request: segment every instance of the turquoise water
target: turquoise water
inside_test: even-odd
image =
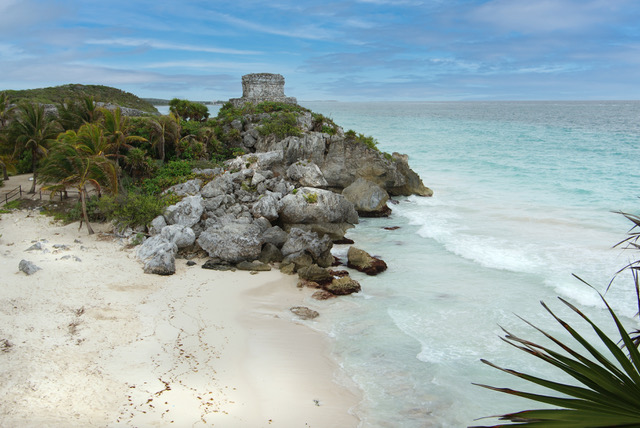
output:
[[[566,337],[538,303],[542,299],[569,320],[576,320],[555,297],[560,296],[583,308],[594,319],[610,327],[609,320],[595,292],[571,276],[573,272],[603,292],[614,273],[633,257],[633,253],[610,248],[624,237],[630,223],[612,211],[639,212],[640,102],[494,102],[446,103],[306,103],[302,104],[335,120],[340,125],[377,138],[381,151],[408,153],[411,165],[435,193],[432,198],[399,198],[390,219],[366,219],[347,235],[360,247],[385,259],[391,268],[379,277],[358,276],[364,292],[318,306],[323,318],[315,325],[335,338],[335,357],[364,392],[364,400],[356,410],[365,427],[458,427],[491,421],[473,422],[477,418],[539,405],[472,386],[472,382],[511,387],[522,386],[518,380],[480,363],[480,357],[502,365],[552,377],[561,375],[501,341],[501,326],[528,338],[540,339],[516,314],[561,337]],[[606,295],[629,327],[637,327],[634,293],[628,277],[621,277]],[[383,230],[384,226],[401,226],[397,231]],[[346,255],[346,247],[336,249],[337,255]]]

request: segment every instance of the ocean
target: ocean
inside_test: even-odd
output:
[[[640,213],[640,102],[390,102],[368,103],[317,102],[301,103],[306,107],[333,119],[341,127],[376,137],[380,151],[408,153],[410,165],[434,191],[434,197],[396,197],[391,218],[363,220],[347,234],[357,246],[385,260],[390,268],[379,276],[354,275],[364,288],[361,293],[321,304],[308,302],[322,313],[313,327],[328,333],[334,341],[334,356],[345,372],[362,390],[365,398],[355,411],[363,419],[362,427],[458,427],[495,424],[497,419],[475,420],[482,417],[543,406],[533,402],[483,389],[471,383],[520,388],[535,392],[543,391],[480,362],[481,357],[508,368],[565,381],[562,373],[500,340],[502,327],[522,337],[549,344],[518,316],[563,339],[568,335],[538,303],[542,301],[589,336],[589,328],[556,298],[561,297],[576,305],[609,332],[615,331],[597,293],[571,275],[577,275],[603,294],[615,273],[640,253],[611,247],[624,238],[632,223],[613,211]],[[637,305],[630,275],[621,274],[605,296],[629,328],[638,328]],[[347,245],[335,249],[336,255],[346,258]],[[382,228],[391,226],[400,227],[391,231]]]
[[[587,326],[556,298],[561,297],[576,305],[608,332],[615,331],[595,289],[603,293],[615,273],[640,253],[611,247],[625,237],[631,223],[614,211],[640,213],[640,101],[590,101],[586,102],[378,102],[374,103],[302,102],[303,106],[333,119],[340,127],[376,137],[380,151],[408,153],[410,165],[434,191],[433,198],[411,197],[394,198],[391,218],[365,219],[347,234],[357,246],[385,260],[390,269],[375,278],[355,273],[363,292],[323,302],[307,301],[322,315],[309,325],[329,335],[334,343],[333,355],[342,368],[342,376],[352,379],[363,392],[363,402],[354,410],[366,428],[460,427],[497,424],[497,419],[476,419],[503,413],[543,407],[537,403],[480,388],[472,383],[544,391],[481,363],[481,357],[502,366],[561,381],[568,379],[560,372],[500,340],[504,328],[522,337],[548,344],[542,336],[518,317],[525,319],[563,340],[568,336],[540,305],[542,301],[592,339]],[[621,274],[605,296],[628,328],[638,328],[636,299],[629,274]],[[348,246],[336,246],[334,254],[345,259]],[[592,285],[595,291],[573,277],[573,273]]]

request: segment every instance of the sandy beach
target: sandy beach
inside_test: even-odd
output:
[[[0,216],[0,426],[9,427],[221,426],[225,427],[357,427],[360,420],[349,411],[361,400],[357,388],[335,382],[341,376],[330,356],[327,339],[289,311],[290,306],[305,305],[322,312],[323,303],[310,299],[311,290],[296,288],[297,277],[284,275],[275,270],[254,275],[248,272],[219,272],[200,268],[205,259],[190,268],[183,259],[177,260],[177,274],[167,277],[144,274],[132,248],[124,247],[105,225],[94,225],[98,233],[90,235],[76,223],[64,226],[35,211],[20,210]],[[23,258],[42,269],[29,276],[17,269]],[[38,241],[40,248],[29,250]]]

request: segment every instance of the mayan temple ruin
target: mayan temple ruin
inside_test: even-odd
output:
[[[292,104],[297,104],[296,97],[287,97],[284,93],[285,78],[280,74],[262,73],[245,74],[242,78],[243,95],[242,98],[233,98],[228,101],[237,108],[247,103],[257,104],[266,101],[271,101],[282,102]]]

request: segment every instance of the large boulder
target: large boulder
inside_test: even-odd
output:
[[[389,193],[395,195],[402,195],[406,196],[414,194],[420,196],[424,196],[429,197],[433,195],[433,191],[424,185],[418,174],[409,167],[408,160],[408,156],[394,152],[392,155],[398,170],[405,178],[405,183],[401,185],[394,187],[388,189]]]
[[[252,224],[229,223],[225,224],[215,224],[203,231],[197,239],[197,244],[212,257],[231,263],[237,263],[243,261],[252,261],[258,259],[261,253],[262,243],[260,238],[261,234],[260,228],[256,225]]]
[[[169,275],[175,273],[175,258],[178,248],[176,244],[167,240],[160,233],[146,240],[137,248],[137,257],[144,263],[144,272],[152,274]]]
[[[193,245],[196,239],[196,236],[192,228],[183,225],[176,224],[172,225],[169,225],[162,228],[160,235],[167,240],[171,242],[175,243],[178,248],[184,248]]]
[[[299,188],[295,194],[291,193],[285,196],[281,201],[281,207],[279,211],[280,220],[285,223],[311,224],[314,223],[343,223],[358,224],[358,215],[352,203],[343,196],[330,191],[307,187]]]
[[[195,196],[188,196],[178,203],[167,207],[164,213],[164,217],[168,224],[177,224],[192,227],[199,222],[204,210],[204,202],[202,196],[197,195]]]
[[[324,254],[331,249],[333,244],[331,239],[327,236],[320,238],[315,232],[306,232],[297,228],[295,228],[290,231],[288,238],[281,249],[283,256],[287,256],[296,253],[303,252],[307,252],[316,260],[320,258]]]
[[[261,197],[258,201],[253,204],[251,211],[254,217],[258,218],[263,217],[271,221],[278,219],[278,211],[281,204],[280,200],[282,196],[280,193],[273,193],[269,192]]]
[[[391,211],[386,204],[389,199],[388,193],[378,185],[364,178],[359,178],[343,190],[342,194],[348,200],[353,203],[355,208],[360,216],[367,217],[375,217],[388,216]]]

